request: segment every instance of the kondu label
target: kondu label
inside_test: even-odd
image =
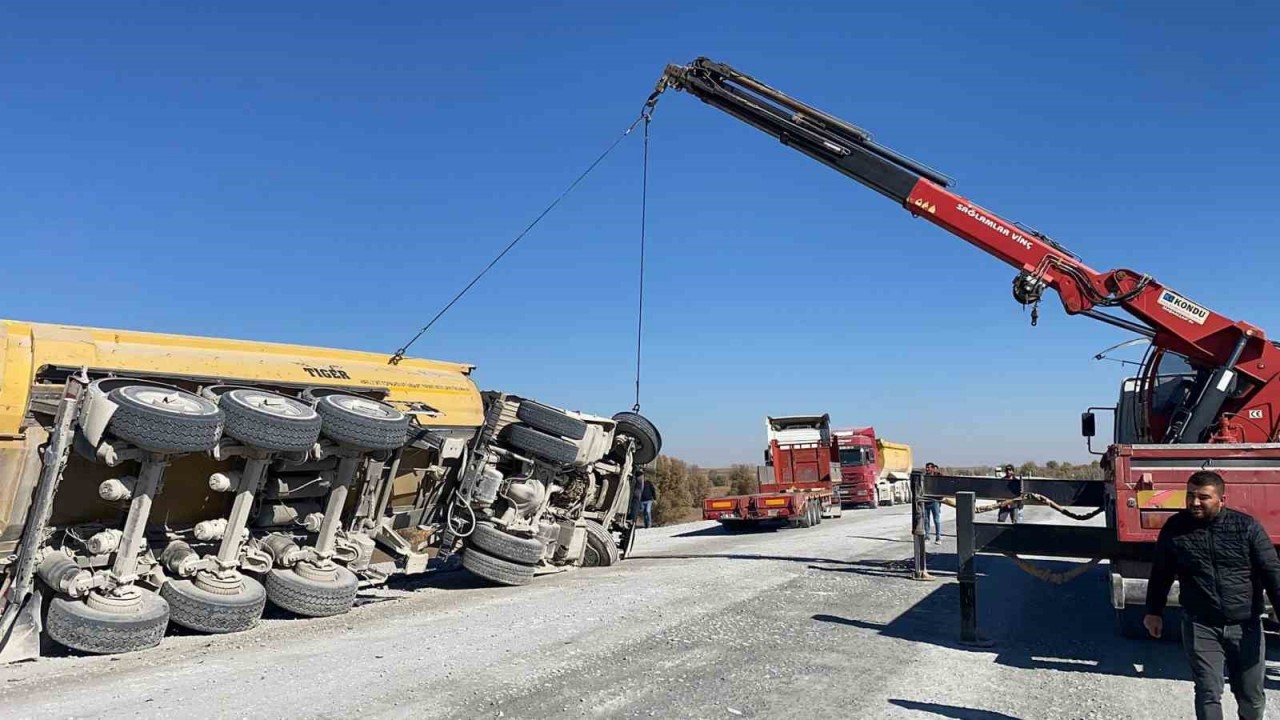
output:
[[[1158,300],[1159,304],[1168,312],[1190,322],[1203,325],[1209,314],[1209,310],[1171,291],[1166,290],[1162,292]]]

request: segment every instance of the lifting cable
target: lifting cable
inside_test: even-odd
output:
[[[511,250],[620,144],[641,122],[645,122],[646,138],[651,109],[646,105],[645,111],[617,138],[540,213],[495,257],[422,328],[390,357],[389,364],[397,366],[411,346],[418,340],[448,311],[493,267]]]
[[[644,123],[643,132],[641,210],[640,231],[639,266],[639,285],[636,346],[635,391],[635,403],[632,411],[638,413],[641,407],[640,400],[641,358],[644,305],[644,284],[646,233],[648,157],[650,139],[649,129],[651,118],[651,107],[647,105],[641,116]]]

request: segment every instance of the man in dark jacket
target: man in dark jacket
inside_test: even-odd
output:
[[[1222,719],[1221,701],[1224,661],[1242,720],[1261,719],[1264,714],[1265,650],[1261,619],[1265,610],[1264,589],[1274,608],[1280,608],[1280,560],[1265,530],[1252,516],[1224,507],[1225,489],[1221,475],[1204,470],[1189,476],[1185,509],[1170,518],[1160,531],[1148,586],[1146,628],[1152,637],[1159,638],[1163,631],[1163,613],[1175,575],[1180,584],[1180,603],[1184,612],[1182,636],[1194,680],[1197,720]]]
[[[997,514],[997,522],[1004,522],[1009,519],[1012,524],[1020,524],[1023,519],[1023,501],[1019,499],[1011,501],[1008,505],[1000,507]],[[1020,496],[1022,492],[1022,484],[1021,479],[1017,477],[1015,469],[1011,463],[1004,466],[1002,479],[1009,481],[1010,492]]]
[[[650,480],[646,477],[644,480],[641,491],[641,505],[646,529],[650,528],[652,524],[652,517],[653,509],[657,499],[657,494],[656,489]]]

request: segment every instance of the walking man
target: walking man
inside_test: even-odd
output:
[[[652,517],[654,505],[656,504],[657,494],[656,489],[647,477],[644,480],[641,492],[641,505],[646,529],[650,528],[652,524]]]
[[[925,502],[924,531],[925,536],[928,537],[931,520],[933,526],[935,538],[933,543],[940,544],[941,530],[941,501],[937,498],[928,498]],[[926,463],[924,471],[926,475],[935,475],[940,474],[938,466],[933,463]]]
[[[1280,560],[1263,526],[1251,516],[1225,507],[1224,479],[1216,472],[1200,471],[1189,476],[1186,493],[1186,509],[1169,518],[1159,534],[1154,562],[1149,581],[1144,624],[1151,637],[1160,638],[1164,630],[1163,614],[1173,579],[1180,581],[1180,604],[1183,608],[1182,641],[1194,679],[1196,719],[1221,720],[1224,663],[1242,720],[1260,720],[1264,715],[1265,646],[1261,619],[1265,609],[1263,590],[1275,608],[1280,608]]]
[[[998,510],[997,522],[1004,522],[1007,518],[1014,524],[1019,524],[1023,518],[1023,502],[1020,498],[1003,507]],[[1003,469],[1003,479],[1010,481],[1011,491],[1020,497],[1022,492],[1022,482],[1016,475],[1013,464],[1006,464]]]

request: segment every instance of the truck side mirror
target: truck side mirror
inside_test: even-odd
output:
[[[1094,412],[1086,412],[1081,414],[1081,432],[1083,437],[1090,438],[1096,436],[1096,422]]]

